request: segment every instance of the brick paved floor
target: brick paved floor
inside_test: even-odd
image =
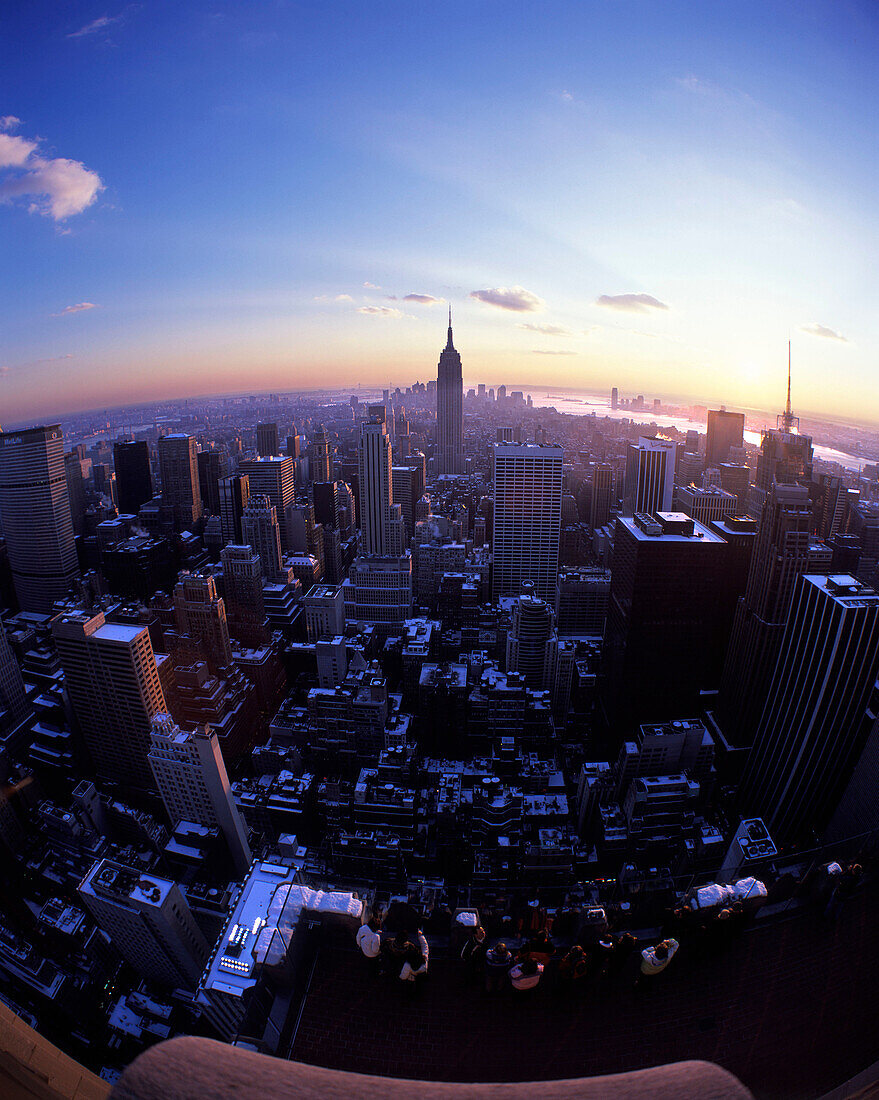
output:
[[[291,1056],[305,1062],[357,1072],[446,1081],[526,1080],[574,1077],[626,1071],[689,1058],[709,1059],[733,1071],[759,1098],[818,1097],[879,1059],[879,943],[879,890],[875,885],[850,900],[835,929],[828,932],[815,911],[746,932],[720,953],[701,958],[695,944],[685,942],[669,969],[645,992],[634,992],[628,979],[606,988],[592,987],[570,1000],[548,984],[521,1000],[509,993],[492,996],[463,986],[459,961],[433,951],[429,979],[419,998],[411,1001],[399,980],[368,978],[359,954],[343,945],[326,945],[320,951]]]

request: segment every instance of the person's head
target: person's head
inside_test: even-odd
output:
[[[395,945],[402,948],[406,946],[408,942],[408,936],[405,930],[401,930],[396,934],[395,941]]]
[[[481,943],[485,940],[486,934],[484,928],[481,926],[476,926],[473,934],[474,938],[477,943]]]
[[[521,964],[521,971],[523,975],[535,975],[538,971],[538,962],[532,957],[527,957]]]
[[[497,954],[501,956],[505,956],[508,952],[506,944],[502,942],[497,944],[496,950]]]
[[[862,873],[862,868],[860,864],[856,863],[852,863],[848,869],[851,876],[856,879],[860,877]]]
[[[717,917],[718,920],[725,921],[729,919],[732,914],[732,910],[728,908],[723,908],[718,912]]]
[[[618,946],[622,946],[627,948],[632,947],[635,945],[637,941],[635,936],[629,932],[624,932],[619,938],[617,942]]]
[[[375,916],[373,916],[368,920],[367,925],[373,933],[378,932],[380,926],[379,922]]]
[[[570,955],[574,960],[582,958],[585,954],[583,947],[579,945],[575,945],[571,948]]]
[[[662,941],[655,947],[654,952],[655,957],[661,961],[668,958],[668,947],[666,941]]]

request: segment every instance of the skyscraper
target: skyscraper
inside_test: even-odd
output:
[[[4,735],[16,729],[30,713],[26,692],[20,668],[10,647],[4,629],[0,625],[0,742],[4,741]]]
[[[141,506],[153,498],[153,490],[150,463],[149,446],[147,442],[129,440],[114,442],[114,464],[120,513],[124,514],[137,515]]]
[[[166,708],[148,628],[122,624],[107,624],[103,612],[74,611],[62,614],[52,620],[52,633],[64,673],[67,693],[97,773],[106,779],[145,789],[153,787],[153,779],[147,760],[152,719]]]
[[[220,829],[225,839],[237,876],[242,878],[249,869],[252,859],[246,830],[234,800],[217,736],[206,726],[185,733],[167,714],[160,714],[154,719],[151,732],[151,748],[147,756],[172,827],[182,820]]]
[[[733,744],[750,745],[763,709],[797,578],[808,570],[811,518],[808,491],[804,486],[774,484],[765,503],[751,560],[746,591],[738,603],[723,674],[719,704],[723,732]]]
[[[267,496],[253,496],[242,514],[242,539],[260,558],[263,573],[268,582],[273,583],[283,576],[286,580],[287,572],[282,565],[280,528],[277,519],[276,511]]]
[[[506,659],[507,671],[522,673],[528,687],[537,690],[549,690],[553,688],[558,652],[558,637],[555,630],[553,611],[547,603],[535,596],[532,584],[525,584],[523,592],[513,606],[511,629],[507,639]]]
[[[240,543],[242,537],[241,520],[243,509],[247,506],[250,494],[249,477],[244,473],[221,479],[218,485],[221,520],[223,537],[225,544],[234,543]]]
[[[805,574],[798,581],[772,682],[740,788],[740,804],[758,810],[776,842],[806,839],[823,829],[837,805],[864,746],[870,727],[865,719],[869,697],[879,672],[879,595],[847,575],[829,576]]]
[[[493,513],[493,598],[504,595],[518,596],[525,582],[533,581],[535,594],[544,601],[554,601],[558,570],[563,470],[563,452],[560,446],[504,443],[493,445],[494,508]]]
[[[228,458],[225,452],[212,450],[198,453],[197,460],[200,494],[204,510],[213,515],[221,515],[221,505],[219,483],[228,475]]]
[[[450,309],[447,344],[440,357],[438,365],[437,392],[436,465],[437,474],[459,474],[464,472],[463,433],[463,386],[461,357],[453,345],[453,340]]]
[[[193,916],[185,898],[175,882],[104,858],[94,865],[79,886],[79,896],[99,927],[105,932],[115,947],[139,975],[169,987],[195,988],[209,953],[208,945]]]
[[[706,467],[717,467],[720,463],[729,461],[731,447],[742,447],[744,436],[744,414],[731,412],[722,409],[708,412],[706,454]]]
[[[318,426],[312,437],[312,461],[311,480],[316,483],[325,483],[331,481],[331,463],[330,444],[322,424]]]
[[[387,432],[383,407],[370,405],[369,419],[361,425],[359,452],[360,518],[363,554],[381,556],[400,555],[404,548],[404,530],[401,509],[393,504],[393,490],[390,441]]]
[[[203,513],[198,475],[197,446],[194,438],[184,433],[175,433],[159,438],[157,447],[163,499],[174,507],[175,523],[178,527],[188,527],[200,518]]]
[[[625,514],[630,516],[637,513],[651,513],[671,510],[673,500],[675,457],[676,446],[674,442],[656,437],[640,437],[637,444],[630,444],[627,455],[624,507]]]
[[[285,519],[287,508],[295,502],[295,471],[293,459],[288,456],[271,456],[239,462],[239,474],[248,476],[250,496],[267,496],[276,510],[278,521],[281,527],[281,544],[283,552],[289,552],[292,548],[287,544]]]
[[[33,428],[14,433],[0,433],[0,512],[16,594],[21,610],[47,612],[51,610],[55,601],[66,596],[79,574],[67,484],[62,434],[59,424]]]
[[[270,423],[259,423],[256,428],[257,448],[258,455],[262,457],[268,457],[278,455],[280,452],[279,435],[277,423],[272,422]]]
[[[755,482],[756,488],[767,494],[774,482],[787,483],[806,482],[811,479],[813,451],[811,437],[798,435],[799,420],[791,411],[791,365],[789,344],[787,399],[785,411],[777,415],[777,428],[763,430]]]
[[[609,522],[611,506],[613,501],[613,467],[607,464],[595,464],[592,470],[589,521],[590,528],[594,531],[604,526]]]
[[[658,513],[653,518],[642,513],[616,520],[605,648],[607,670],[606,693],[609,708],[621,726],[628,722],[668,720],[699,709],[699,691],[718,685],[732,612],[726,590],[727,546],[722,538],[681,513]]]
[[[177,630],[195,649],[199,658],[206,660],[213,673],[232,664],[232,655],[224,601],[217,593],[215,580],[212,576],[183,573],[174,589],[174,611]]]

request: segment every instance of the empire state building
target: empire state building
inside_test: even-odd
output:
[[[447,345],[441,353],[438,365],[437,394],[436,469],[438,474],[460,474],[464,472],[463,435],[463,386],[461,358],[453,343],[450,309]]]

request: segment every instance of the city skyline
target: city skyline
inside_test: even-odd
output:
[[[321,13],[283,5],[257,12],[195,2],[180,8],[56,9],[40,5],[6,16],[2,54],[10,98],[0,105],[0,241],[16,261],[2,278],[0,369],[4,419],[16,422],[127,403],[218,393],[404,383],[432,374],[445,307],[451,303],[465,346],[465,385],[521,380],[534,388],[642,392],[736,407],[776,408],[783,389],[785,341],[793,339],[796,411],[879,420],[879,399],[872,397],[870,352],[879,333],[868,289],[878,226],[871,195],[876,161],[864,104],[876,99],[877,17],[867,4],[743,5],[724,13],[688,4],[636,6],[637,19],[597,5],[556,4],[499,26],[488,7],[422,13],[417,24],[339,4]]]

